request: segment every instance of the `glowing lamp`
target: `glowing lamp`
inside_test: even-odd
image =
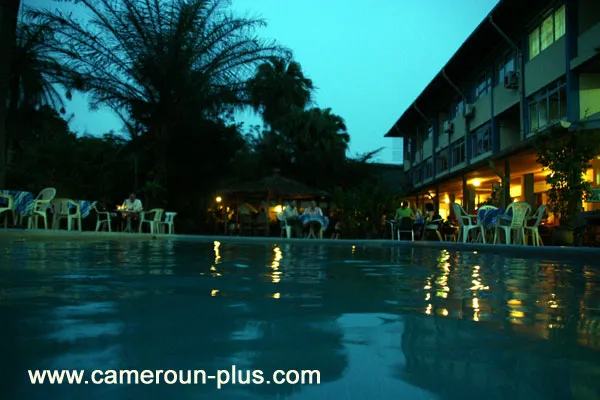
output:
[[[216,202],[219,203],[222,201],[222,198],[219,196],[216,197]]]

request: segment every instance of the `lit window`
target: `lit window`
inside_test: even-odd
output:
[[[533,58],[538,55],[540,51],[539,46],[539,40],[540,30],[541,29],[537,28],[530,34],[529,41],[529,53],[530,59]]]
[[[563,6],[558,10],[556,11],[555,16],[555,29],[554,27],[555,35],[555,40],[556,40],[565,35],[566,31],[565,22],[566,21],[565,6]]]
[[[566,27],[566,10],[564,4],[563,6],[551,14],[543,21],[541,25],[535,28],[529,35],[529,58],[532,59],[549,47],[560,38],[565,35]]]

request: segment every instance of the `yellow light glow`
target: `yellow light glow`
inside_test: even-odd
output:
[[[222,198],[219,196],[216,197],[216,202],[219,203],[222,201]]]
[[[481,181],[479,179],[475,179],[472,181],[472,185],[476,187],[479,187],[481,185]]]
[[[281,205],[277,205],[274,209],[276,213],[279,213],[283,211],[283,206]]]
[[[211,291],[211,296],[213,296],[213,297],[217,295],[219,292],[219,290],[214,289],[212,290]]]
[[[431,315],[432,313],[432,304],[428,304],[428,305],[425,312],[427,315]]]
[[[272,298],[277,299],[278,299],[282,296],[281,295],[280,293],[274,293],[272,296]]]
[[[443,309],[442,311],[442,315],[447,316],[449,315],[449,313],[447,309]]]
[[[221,258],[220,253],[220,242],[216,241],[214,241],[214,246],[215,260],[215,264],[217,264],[219,263]]]
[[[512,299],[508,301],[508,305],[513,306],[520,306],[522,304],[521,300],[516,299]]]
[[[278,270],[280,266],[280,262],[283,257],[281,250],[279,247],[274,247],[273,250],[274,255],[273,256],[273,260],[271,266],[271,267],[274,271],[271,274],[272,282],[274,283],[278,283],[282,280],[281,279],[282,272]]]
[[[446,197],[444,200],[445,204],[450,204],[450,200],[449,197]]]
[[[474,321],[478,322],[479,320],[479,312],[477,311],[474,313],[473,320]]]
[[[516,318],[522,318],[526,315],[524,313],[520,311],[519,311],[514,310],[510,311],[510,316]]]

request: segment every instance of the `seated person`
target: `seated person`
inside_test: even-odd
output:
[[[134,221],[139,222],[139,214],[143,209],[141,201],[136,197],[135,193],[131,193],[129,197],[123,202],[122,206],[125,211],[123,214],[123,216],[126,220],[129,225]],[[132,229],[136,229],[137,227],[131,226]]]
[[[288,225],[291,226],[294,233],[296,237],[302,237],[302,227],[303,225],[299,218],[299,212],[298,214],[297,204],[294,199],[291,203],[287,204],[283,211],[283,215]]]
[[[122,206],[124,210],[130,211],[134,211],[138,212],[142,211],[143,207],[141,202],[138,198],[137,200],[135,193],[131,193],[129,197],[123,202]]]
[[[408,202],[406,201],[402,201],[400,207],[396,212],[395,216],[395,220],[398,221],[402,218],[411,218],[413,221],[416,220],[416,216],[414,212],[411,208],[408,207]]]
[[[342,235],[342,231],[343,227],[342,222],[342,217],[341,213],[337,213],[336,218],[336,222],[334,226],[333,233],[331,239],[341,239]]]
[[[313,200],[311,202],[309,207],[305,209],[303,215],[310,216],[315,217],[313,216],[318,216],[322,217],[323,213],[320,207],[317,206],[317,202]]]
[[[439,228],[443,221],[441,216],[437,213],[435,211],[434,205],[431,203],[427,203],[425,206],[425,210],[426,212],[424,218],[424,222],[422,235],[423,237],[429,231],[435,231],[438,238],[441,242],[441,235],[439,231]]]

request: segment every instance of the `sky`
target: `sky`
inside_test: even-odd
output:
[[[249,13],[267,20],[267,27],[258,32],[262,36],[276,40],[293,51],[295,60],[301,64],[305,74],[317,88],[315,95],[316,106],[330,109],[345,120],[350,136],[350,155],[354,156],[384,147],[376,161],[396,164],[402,161],[393,153],[394,139],[383,137],[403,113],[498,2],[498,0],[380,0],[368,2],[356,0],[232,0],[232,10],[244,14]],[[89,111],[85,96],[77,95],[68,103],[67,112],[74,115],[70,123],[71,129],[79,134],[88,133],[100,135],[112,130],[120,131],[122,124],[119,118],[109,110]],[[23,0],[24,5],[39,7],[68,7],[76,12],[76,6],[50,0]],[[260,117],[249,111],[239,114],[238,119],[252,125],[262,124]]]

